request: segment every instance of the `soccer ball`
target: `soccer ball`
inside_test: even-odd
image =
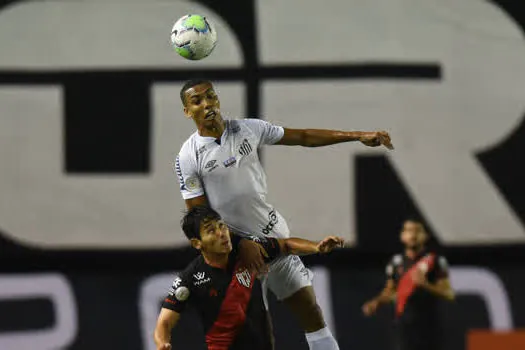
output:
[[[171,32],[171,43],[175,51],[181,56],[190,60],[200,60],[210,55],[217,43],[217,33],[215,29],[208,20],[204,16],[188,14],[177,20],[174,25]]]

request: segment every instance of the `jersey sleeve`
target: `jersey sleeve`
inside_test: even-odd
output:
[[[448,278],[449,274],[449,270],[448,263],[447,259],[443,256],[437,256],[437,260],[435,264],[436,276],[436,278],[440,279],[444,278]]]
[[[398,266],[402,264],[402,260],[403,260],[402,256],[399,254],[395,254],[390,260],[386,266],[385,271],[385,275],[387,280],[391,280],[390,279],[395,281],[397,277],[396,274],[396,269]]]
[[[260,119],[245,119],[245,125],[256,135],[259,140],[259,145],[271,145],[281,140],[284,134],[284,128],[280,126],[276,125]]]
[[[265,262],[270,262],[280,256],[281,252],[279,244],[277,239],[270,237],[261,237],[253,235],[241,235],[243,236],[236,235],[232,235],[232,244],[234,248],[238,250],[239,243],[242,239],[246,239],[251,240],[262,246],[266,254],[264,258]]]
[[[278,240],[276,238],[268,237],[261,237],[252,235],[248,235],[246,238],[252,240],[262,246],[266,253],[265,260],[266,262],[270,262],[275,259],[279,257],[281,253],[281,251]]]
[[[204,190],[201,179],[199,176],[196,160],[192,158],[190,154],[183,149],[175,159],[174,169],[179,181],[180,191],[184,200],[189,199],[204,195]]]
[[[184,272],[175,278],[171,287],[168,292],[168,294],[162,303],[162,308],[170,309],[178,313],[180,313],[184,311],[191,299],[190,281],[187,277],[187,273]]]
[[[386,266],[385,271],[385,276],[387,280],[393,279],[394,277],[394,265],[392,259],[391,259]]]

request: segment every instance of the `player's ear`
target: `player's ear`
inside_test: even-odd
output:
[[[202,244],[200,240],[195,238],[192,238],[190,241],[192,247],[198,250],[200,250],[202,245]]]
[[[186,118],[191,119],[191,114],[190,116],[189,111],[187,107],[188,106],[184,106],[184,109],[183,110]]]

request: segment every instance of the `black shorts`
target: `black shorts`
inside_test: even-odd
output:
[[[399,324],[397,333],[398,343],[397,350],[441,350],[441,336],[436,327],[424,327],[412,325]]]

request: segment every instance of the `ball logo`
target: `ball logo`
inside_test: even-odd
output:
[[[181,286],[175,290],[175,298],[180,301],[184,301],[187,300],[190,294],[190,292],[188,288],[184,286]]]

